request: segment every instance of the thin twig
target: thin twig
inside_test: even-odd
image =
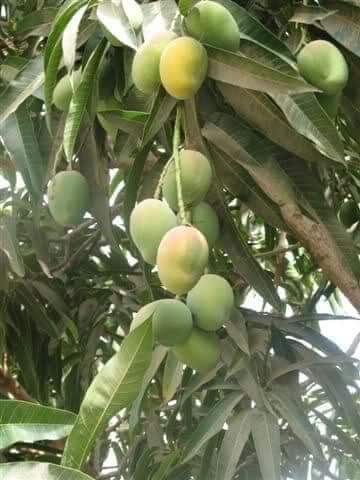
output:
[[[179,149],[181,138],[181,106],[177,106],[177,111],[174,131],[173,148],[173,154],[175,162],[176,183],[179,212],[180,220],[183,225],[187,223],[185,209],[184,205],[182,188],[181,173],[181,167],[180,162]]]

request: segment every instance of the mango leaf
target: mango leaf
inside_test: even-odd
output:
[[[136,398],[142,386],[142,381],[151,359],[152,343],[152,324],[148,320],[132,332],[124,339],[119,350],[106,364],[91,384],[81,405],[79,415],[65,446],[62,463],[65,466],[71,466],[75,468],[82,468],[98,436],[111,418],[123,408],[128,408]]]
[[[111,0],[103,0],[97,7],[96,15],[101,24],[118,40],[123,44],[135,50],[137,49],[138,45],[136,34],[122,6],[121,2],[114,2]]]
[[[9,480],[17,480],[29,477],[44,480],[68,480],[93,480],[93,478],[82,472],[50,463],[30,462],[16,462],[14,463],[0,464],[0,477]]]
[[[42,440],[57,440],[65,437],[69,434],[76,419],[76,415],[70,412],[44,406],[16,400],[0,400],[0,449],[4,449],[13,444],[19,442],[25,442],[30,443]]]
[[[64,131],[64,151],[69,162],[71,161],[74,153],[75,144],[88,103],[91,97],[94,86],[99,65],[104,54],[107,43],[104,39],[94,51],[90,57],[86,65],[79,85],[75,91],[71,101],[68,114],[66,120]]]
[[[209,62],[208,76],[213,79],[225,83],[241,87],[280,95],[285,93],[290,94],[310,92],[316,91],[316,88],[308,84],[298,76],[295,71],[290,75],[290,71],[284,72],[272,66],[261,63],[254,59],[237,54],[228,52],[212,47],[207,47]]]
[[[174,108],[176,104],[176,100],[174,98],[167,94],[165,90],[161,87],[160,87],[156,96],[153,103],[150,114],[145,124],[142,136],[141,144],[146,145],[157,134],[169,117]]]
[[[184,365],[176,357],[172,351],[169,351],[167,357],[165,365],[164,370],[162,385],[162,390],[163,402],[166,403],[172,399],[181,383],[183,375]]]
[[[74,15],[66,26],[62,38],[62,47],[63,57],[64,63],[69,72],[71,71],[75,63],[77,42],[77,38],[79,30],[80,24],[87,9],[87,5],[83,5]]]
[[[0,133],[3,139],[4,143],[14,162],[21,174],[29,192],[37,199],[42,193],[45,175],[45,167],[39,147],[38,141],[35,135],[34,127],[27,102],[24,102],[16,111],[14,114],[10,115],[2,125],[0,129]]]
[[[319,443],[317,439],[318,433],[315,431],[301,405],[299,400],[293,398],[292,393],[283,387],[275,385],[268,395],[270,401],[274,407],[289,424],[292,430],[315,457],[323,459],[323,454]]]
[[[151,363],[143,379],[141,389],[136,399],[133,403],[130,414],[129,422],[129,426],[130,430],[134,430],[139,420],[141,411],[141,407],[144,396],[148,386],[158,370],[168,351],[168,348],[163,346],[159,346],[153,351],[152,356]]]
[[[141,4],[144,19],[143,22],[143,32],[145,40],[149,38],[158,31],[169,30],[173,30],[179,34],[181,31],[181,18],[179,10],[175,0],[160,0]]]
[[[269,480],[280,480],[280,464],[281,460],[280,439],[280,428],[276,419],[269,412],[258,410],[253,411],[252,430],[252,434],[259,463],[261,472],[264,479]]]
[[[248,342],[248,336],[246,327],[245,320],[242,316],[239,310],[234,309],[230,320],[225,323],[225,327],[229,335],[237,345],[246,355],[250,355],[249,347]]]
[[[41,86],[44,81],[43,64],[43,59],[40,55],[35,58],[27,61],[26,65],[16,77],[16,78],[0,91],[0,125],[30,96]]]
[[[2,217],[0,220],[0,251],[3,251],[6,255],[9,261],[10,265],[12,269],[18,276],[23,277],[25,274],[25,270],[24,263],[19,250],[19,244],[16,235],[16,227],[14,222],[10,219],[6,217]]]
[[[24,38],[31,36],[46,36],[49,32],[53,21],[59,9],[55,7],[43,7],[45,8],[38,9],[24,16],[16,25],[16,33],[20,36]]]
[[[255,17],[250,14],[249,11],[234,2],[230,0],[219,0],[233,15],[239,27],[241,39],[249,40],[254,43],[269,50],[290,63],[295,63],[291,52],[287,46],[268,29]]]
[[[49,127],[51,127],[51,110],[53,98],[54,91],[56,86],[58,75],[58,71],[60,66],[62,55],[62,51],[61,38],[54,47],[50,54],[49,60],[47,64],[46,71],[44,87],[44,92],[45,104],[47,116],[47,122]]]
[[[227,419],[236,405],[240,402],[244,395],[243,393],[233,392],[228,395],[222,400],[217,403],[199,423],[196,429],[189,437],[186,443],[181,461],[184,464],[193,458],[207,441],[208,441],[222,429]]]
[[[229,428],[226,432],[220,448],[217,460],[217,467],[216,480],[232,480],[235,474],[237,464],[241,456],[243,450],[251,432],[252,412],[249,408],[237,414],[229,420]]]
[[[247,89],[242,88],[220,82],[218,82],[218,87],[227,103],[229,103],[239,115],[256,128],[272,141],[303,159],[316,162],[328,161],[328,158],[322,155],[314,146],[311,142],[291,127],[276,106],[266,94]]]
[[[325,8],[319,6],[299,5],[295,7],[294,12],[292,16],[289,20],[289,22],[293,22],[307,24],[313,24],[326,18],[334,14],[334,10],[329,10]]]
[[[316,144],[321,152],[336,161],[344,163],[344,148],[335,125],[320,105],[315,96],[308,92],[307,94],[295,95],[290,96],[281,94],[272,94],[271,96],[282,111],[289,122],[295,130]]]
[[[327,7],[336,10],[334,14],[321,20],[321,25],[329,35],[356,55],[360,57],[360,10],[358,2],[358,6],[344,5],[344,3],[336,1],[329,1],[325,3]]]
[[[141,28],[143,21],[143,15],[141,7],[137,1],[135,0],[122,0],[121,4],[127,17],[132,28],[137,31]]]

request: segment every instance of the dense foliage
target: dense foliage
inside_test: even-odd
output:
[[[355,0],[222,0],[218,3],[166,0],[138,3],[134,0],[0,0],[0,478],[15,480],[31,475],[46,480],[233,480],[360,480],[360,421],[359,372],[354,355],[360,342],[358,331],[347,353],[326,336],[323,326],[327,321],[337,322],[340,333],[349,327],[352,312],[360,310],[359,218],[360,190],[360,4]],[[190,221],[204,233],[188,239]],[[151,209],[134,210],[135,206],[152,197]],[[170,239],[166,247],[158,247],[165,236]],[[180,254],[174,238],[183,241]]]

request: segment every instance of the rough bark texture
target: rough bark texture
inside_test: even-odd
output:
[[[348,298],[356,309],[360,312],[360,286],[358,281],[355,277],[352,272],[347,269],[344,261],[338,251],[338,247],[332,240],[325,228],[320,224],[315,222],[303,214],[298,206],[294,204],[281,205],[281,212],[286,223],[293,230],[297,237],[310,253],[324,273]]]

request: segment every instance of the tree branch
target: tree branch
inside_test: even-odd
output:
[[[0,391],[5,394],[13,397],[14,399],[29,402],[36,403],[36,401],[17,381],[17,380],[8,373],[5,368],[0,368]]]

